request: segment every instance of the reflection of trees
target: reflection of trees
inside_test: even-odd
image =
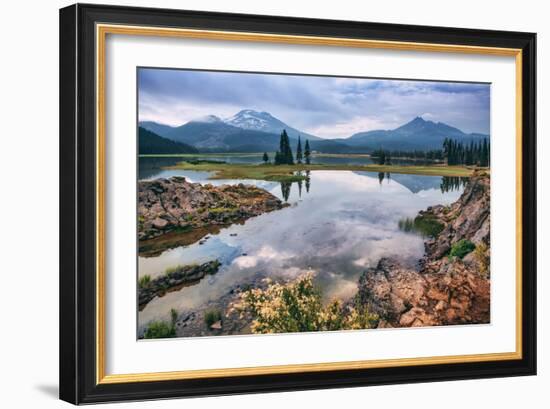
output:
[[[302,186],[303,182],[301,179],[297,181],[298,187],[299,198],[301,198],[302,190]],[[297,176],[301,177],[303,176],[302,171],[298,171],[297,174]]]
[[[387,183],[389,183],[391,179],[391,174],[389,173],[379,172],[378,175],[378,177],[380,185],[381,185],[385,178],[386,180],[387,178]]]
[[[286,203],[287,200],[288,201],[290,194],[292,182],[280,182],[281,184],[281,189],[282,195]]]
[[[295,182],[297,184],[299,197],[301,198],[302,193],[302,189],[305,183],[306,192],[309,193],[311,186],[311,182],[310,171],[305,171],[305,179],[301,179]],[[286,202],[290,196],[292,186],[293,182],[285,181],[280,182],[282,196],[285,201]],[[297,172],[296,175],[299,176],[303,176],[302,172]]]
[[[459,190],[466,185],[469,179],[468,177],[459,177],[443,176],[441,181],[440,188],[442,193],[446,193],[450,191]]]

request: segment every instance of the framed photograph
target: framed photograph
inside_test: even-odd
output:
[[[526,375],[536,374],[536,281],[535,34],[527,33],[92,5],[74,5],[60,10],[60,184],[61,188],[60,323],[60,399],[77,404],[86,403]]]

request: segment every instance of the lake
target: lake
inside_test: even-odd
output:
[[[326,301],[336,298],[347,300],[355,294],[359,277],[365,269],[376,265],[381,257],[392,256],[411,266],[416,264],[424,253],[423,236],[402,231],[398,227],[399,220],[415,217],[419,211],[436,204],[449,204],[457,200],[463,190],[460,180],[432,176],[385,174],[344,171],[311,171],[308,180],[300,183],[285,183],[244,180],[208,180],[209,172],[158,169],[159,162],[166,163],[165,158],[155,162],[140,158],[140,179],[176,176],[184,176],[193,182],[214,184],[241,183],[257,185],[289,203],[289,207],[249,219],[243,225],[232,225],[209,237],[203,244],[196,243],[167,250],[155,257],[139,257],[139,276],[149,275],[153,278],[172,266],[199,263],[217,259],[222,263],[218,274],[206,277],[198,283],[153,299],[139,314],[139,328],[156,319],[167,320],[172,307],[179,312],[200,308],[209,301],[221,297],[237,284],[245,284],[259,274],[266,277],[287,279],[312,271]]]

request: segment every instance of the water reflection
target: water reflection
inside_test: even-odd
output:
[[[213,235],[201,245],[197,243],[168,250],[156,257],[139,257],[139,275],[156,275],[177,264],[199,263],[218,258],[222,264],[219,272],[202,280],[198,284],[153,300],[139,314],[139,324],[144,325],[152,319],[167,319],[171,307],[179,311],[198,307],[225,294],[236,284],[245,284],[259,274],[272,277],[292,277],[307,271],[315,271],[317,281],[327,299],[336,297],[344,299],[354,294],[358,278],[365,268],[372,266],[383,256],[397,256],[406,264],[414,264],[423,255],[423,237],[401,231],[398,226],[399,220],[416,217],[418,211],[436,204],[448,204],[459,198],[460,190],[442,191],[442,177],[407,175],[406,180],[413,186],[425,185],[430,187],[415,192],[395,179],[397,175],[384,175],[384,183],[380,185],[380,176],[375,173],[340,171],[308,171],[304,181],[282,183],[247,180],[243,182],[257,184],[292,205],[286,208],[249,219],[242,225],[232,225]],[[187,171],[182,174],[194,182],[237,183],[244,181],[209,181],[207,173]],[[306,194],[302,191],[301,184],[305,187]]]
[[[292,182],[280,182],[281,186],[281,190],[282,196],[285,202],[287,202],[290,195],[291,188],[292,184]]]
[[[440,188],[443,193],[458,190],[462,190],[468,181],[468,177],[450,177],[444,176],[441,181]]]

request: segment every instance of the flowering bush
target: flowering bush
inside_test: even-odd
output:
[[[287,284],[270,283],[266,289],[252,289],[242,293],[238,304],[234,307],[242,312],[251,314],[253,318],[251,329],[254,333],[307,332],[312,331],[325,331],[351,329],[363,329],[370,328],[379,318],[373,314],[369,314],[365,307],[344,306],[340,300],[334,300],[324,307],[321,300],[321,291],[313,285],[313,276],[308,273]]]

